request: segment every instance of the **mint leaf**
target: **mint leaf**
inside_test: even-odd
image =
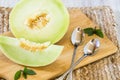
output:
[[[26,79],[27,79],[27,75],[24,71],[23,73],[23,77]]]
[[[84,33],[88,34],[88,36],[93,36],[91,35],[95,34],[100,37],[103,38],[104,36],[101,30],[102,29],[96,29],[96,27],[94,28],[86,28],[84,29]]]
[[[28,67],[25,67],[23,71],[23,76],[26,80],[27,79],[27,75],[36,75],[36,73],[32,70],[26,68]]]
[[[23,72],[28,75],[36,75],[36,74],[33,70],[29,69],[28,69],[25,67]]]
[[[14,80],[18,80],[20,77],[22,72],[23,77],[26,79],[27,79],[27,75],[36,75],[36,74],[33,70],[29,69],[26,68],[28,67],[24,67],[24,70],[20,70],[15,73]],[[3,80],[5,80],[4,78]],[[1,79],[0,78],[0,80],[1,80]]]
[[[103,33],[102,33],[101,29],[97,29],[95,32],[96,35],[102,38],[104,37]]]
[[[28,68],[26,67],[25,66],[23,72],[23,76],[26,80],[27,78],[27,73],[26,75],[25,70]]]
[[[20,78],[21,74],[22,71],[20,70],[16,72],[14,78],[14,80],[18,80]]]
[[[88,33],[88,36],[90,36],[94,34],[94,29],[92,28],[85,28],[84,31],[87,35]]]

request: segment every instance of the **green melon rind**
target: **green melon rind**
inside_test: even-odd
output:
[[[23,38],[27,39],[31,41],[39,42],[43,43],[41,42],[51,41],[51,43],[55,43],[57,42],[64,36],[68,29],[69,23],[69,14],[67,10],[64,6],[63,3],[59,0],[36,0],[37,1],[41,3],[43,2],[43,3],[47,2],[48,9],[52,4],[55,6],[55,10],[51,8],[49,9],[51,9],[51,13],[55,12],[57,14],[58,11],[58,15],[55,18],[57,19],[55,20],[54,18],[54,21],[55,21],[53,25],[50,25],[55,27],[51,27],[52,29],[46,28],[45,30],[45,28],[37,32],[38,31],[28,31],[27,29],[23,28],[25,29],[20,28],[24,26],[16,26],[17,17],[15,17],[17,14],[20,15],[16,12],[19,12],[19,8],[21,11],[21,8],[24,8],[22,7],[28,4],[28,2],[33,1],[33,5],[35,2],[35,0],[26,0],[21,0],[13,9],[10,14],[9,20],[10,26],[10,28],[15,37],[19,38]],[[23,13],[23,14],[27,12],[27,10],[24,12],[20,12]],[[57,29],[57,30],[53,29],[56,28]],[[60,26],[60,28],[59,28],[58,26]],[[53,3],[50,2],[52,1]],[[21,22],[20,20],[19,22]],[[36,4],[37,6],[37,3]],[[58,27],[58,29],[57,28]]]
[[[0,36],[0,48],[4,55],[8,58],[14,62],[22,65],[34,67],[45,66],[50,64],[54,62],[60,55],[63,49],[63,46],[54,45],[50,45],[47,49],[43,51],[33,52],[28,51],[18,46],[19,42],[19,41],[18,39],[2,36]]]

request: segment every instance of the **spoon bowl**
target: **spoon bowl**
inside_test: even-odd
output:
[[[100,46],[100,42],[97,38],[95,39],[90,40],[85,46],[84,49],[84,54],[87,55],[94,55],[96,51],[97,51]]]
[[[83,42],[84,38],[84,34],[83,30],[79,27],[77,27],[77,29],[76,27],[72,33],[71,38],[71,40],[72,44],[77,46],[81,44]]]

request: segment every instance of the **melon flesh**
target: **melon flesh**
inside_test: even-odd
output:
[[[50,64],[56,60],[61,53],[63,49],[63,46],[53,45],[48,45],[48,47],[44,49],[39,51],[40,50],[36,51],[33,51],[35,52],[28,50],[27,50],[21,47],[20,44],[20,39],[13,38],[4,36],[0,36],[0,48],[4,55],[6,56],[11,60],[16,63],[27,66],[36,67],[41,66],[45,66],[49,64]],[[29,42],[30,44],[33,43],[31,44],[35,43],[33,44],[38,44],[40,43]],[[47,43],[42,43],[45,44]]]
[[[67,10],[61,1],[62,0],[20,0],[20,2],[15,6],[11,12],[9,21],[10,25],[10,28],[15,37],[19,38],[23,38],[27,39],[31,41],[39,42],[43,43],[42,42],[50,41],[51,43],[55,43],[59,41],[65,34],[67,31],[69,24],[69,15]],[[38,16],[39,20],[38,21],[36,16]],[[36,23],[32,23],[33,22],[34,22]],[[34,24],[34,26],[32,25]],[[40,17],[41,16],[43,17]],[[30,26],[31,25],[33,26]]]

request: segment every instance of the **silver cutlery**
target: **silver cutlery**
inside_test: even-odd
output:
[[[83,53],[82,57],[80,57],[68,70],[64,73],[65,74],[60,77],[55,80],[64,80],[66,75],[70,72],[73,71],[74,67],[78,65],[82,60],[88,56],[93,55],[94,55],[96,51],[97,51],[100,46],[100,41],[97,39],[93,39],[91,40],[85,45],[84,50],[84,55]]]
[[[74,63],[75,58],[76,54],[76,51],[78,47],[83,41],[84,37],[84,33],[82,29],[79,27],[77,27],[73,32],[71,37],[71,41],[74,46],[74,50],[71,63],[70,67],[72,67],[72,66]],[[72,80],[72,71],[67,75],[66,80]]]

